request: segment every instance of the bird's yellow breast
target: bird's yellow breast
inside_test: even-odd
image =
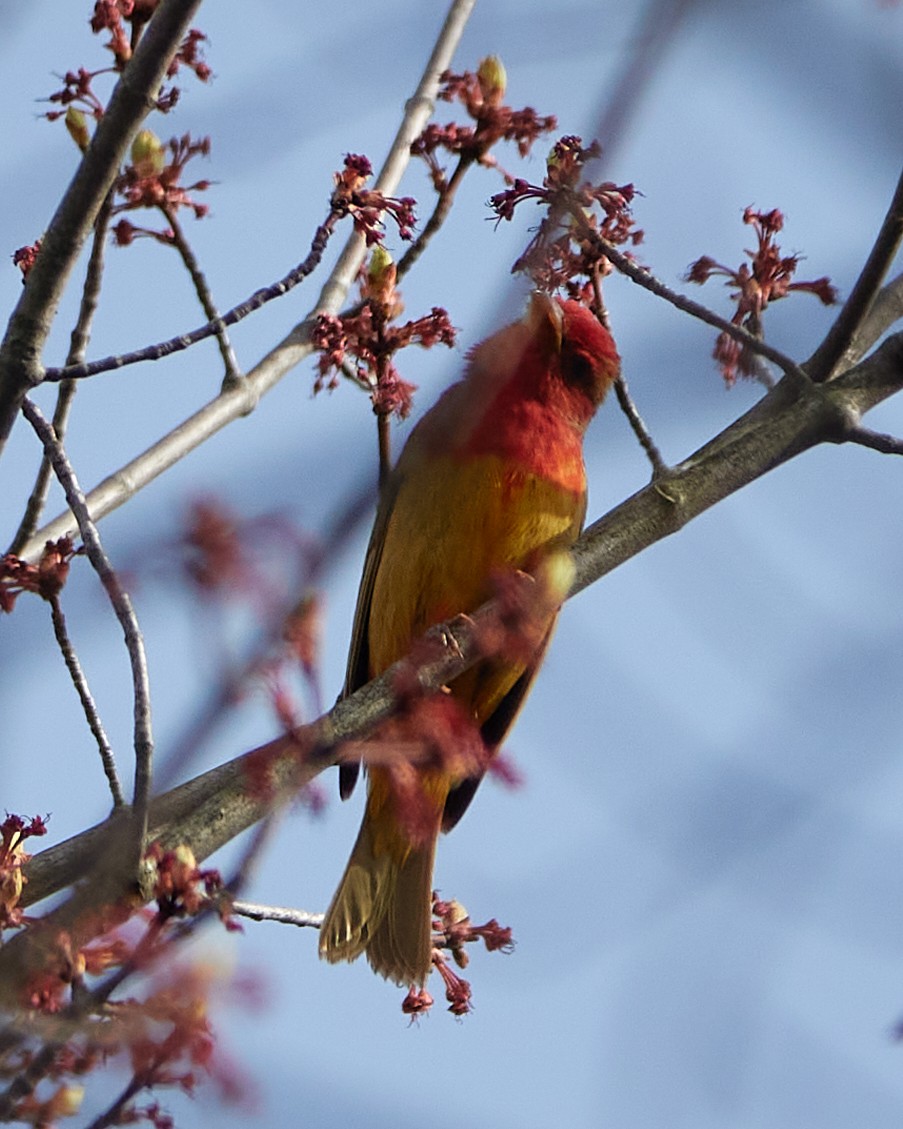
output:
[[[413,642],[434,623],[475,610],[493,594],[492,576],[513,569],[533,570],[548,551],[573,543],[581,528],[586,497],[520,469],[513,469],[497,456],[458,458],[447,454],[419,464],[416,482],[410,479],[401,484],[388,520],[373,591],[368,625],[370,674],[375,675],[406,654]],[[490,673],[485,666],[462,676],[451,689],[481,724],[524,671],[523,663],[494,663]]]

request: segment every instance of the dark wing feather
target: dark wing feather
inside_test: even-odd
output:
[[[385,542],[385,533],[402,477],[396,469],[387,480],[383,487],[366,554],[353,622],[352,633],[344,685],[340,698],[346,697],[370,681],[369,636],[369,625],[372,596]],[[359,775],[360,761],[347,761],[339,765],[339,792],[343,801],[351,795]]]
[[[542,641],[531,664],[523,673],[508,693],[481,727],[481,734],[489,755],[493,755],[501,744],[512,725],[537,674],[554,630],[554,620]],[[452,788],[446,800],[443,814],[442,829],[446,832],[450,831],[462,817],[472,800],[483,777],[482,773],[466,778]]]

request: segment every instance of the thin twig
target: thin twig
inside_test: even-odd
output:
[[[619,406],[626,417],[638,441],[645,452],[651,464],[653,478],[663,475],[668,469],[631,395],[624,374],[620,373],[615,383],[615,391]],[[609,315],[603,297],[601,285],[601,264],[597,263],[591,279],[594,297],[593,307],[599,319],[606,329],[611,330]]]
[[[95,522],[116,508],[228,424],[252,412],[260,398],[313,351],[307,337],[312,320],[309,316],[259,362],[236,387],[226,390],[120,470],[111,475],[87,495],[88,508]],[[415,94],[406,103],[404,118],[373,188],[387,196],[392,195],[409,161],[412,141],[421,133],[433,111],[440,74],[449,67],[476,0],[453,0]],[[363,239],[354,235],[347,243],[313,310],[335,313],[342,306],[365,254]],[[39,555],[46,541],[74,530],[72,515],[64,513],[35,534],[19,555],[27,561]]]
[[[173,241],[191,278],[198,298],[209,322],[215,326],[215,334],[225,369],[224,387],[242,378],[242,374],[225,326],[221,320],[205,276],[179,222],[175,209],[164,204],[160,206],[172,232]]]
[[[83,709],[90,730],[96,741],[115,807],[122,807],[125,802],[115,763],[115,758],[79,660],[68,634],[65,618],[58,594],[49,598],[55,636]]]
[[[55,473],[77,522],[87,556],[107,593],[124,633],[132,674],[133,689],[134,743],[136,761],[133,800],[133,812],[136,824],[135,835],[136,852],[143,848],[151,783],[153,748],[149,680],[143,638],[130,598],[123,588],[106,554],[73,469],[51,426],[34,403],[26,397],[23,401],[23,412],[34,429],[50,458]]]
[[[866,353],[885,332],[903,317],[903,273],[886,284],[876,296],[866,315],[857,327],[852,340],[835,368],[843,370],[859,362]]]
[[[384,486],[391,470],[392,463],[391,452],[391,438],[390,417],[389,413],[383,411],[377,413],[378,453],[378,460],[379,472],[378,479],[380,490]]]
[[[580,209],[574,204],[568,208],[580,227],[580,238],[593,244],[597,252],[603,255],[623,274],[639,285],[682,311],[730,336],[754,352],[772,361],[793,381],[803,384],[808,383],[808,377],[803,368],[790,358],[743,328],[729,321],[702,305],[665,285],[648,270],[640,266],[628,255],[601,237],[587,225]]]
[[[625,378],[621,374],[615,383],[615,392],[622,411],[627,418],[636,437],[652,465],[653,477],[666,473],[667,467],[630,394]]]
[[[813,381],[819,382],[830,379],[838,369],[843,367],[844,358],[855,337],[857,329],[868,313],[903,239],[903,172],[901,172],[894,194],[872,249],[846,301],[822,343],[804,366]]]
[[[214,311],[214,315],[206,324],[184,334],[128,352],[102,358],[92,362],[45,369],[44,381],[79,380],[139,363],[160,360],[191,347],[213,336],[219,337],[227,327],[236,324],[269,302],[286,294],[303,281],[319,266],[338,219],[334,212],[315,230],[308,255],[279,281],[258,290],[221,316]]]
[[[320,928],[325,915],[301,910],[243,901],[233,901],[230,906],[234,913],[255,921],[272,921],[302,927]]]
[[[856,428],[848,431],[845,437],[847,441],[887,454],[903,455],[903,439],[884,433],[880,433],[864,428]]]
[[[112,191],[105,199],[95,224],[90,254],[76,323],[72,331],[66,364],[78,364],[84,361],[92,325],[98,306],[103,277],[106,243],[113,203]],[[39,470],[21,522],[9,550],[17,556],[35,532],[45,504],[52,470],[48,456],[43,452]],[[61,441],[64,437],[77,385],[72,379],[60,382],[52,423],[55,433]]]
[[[457,191],[467,170],[475,164],[475,156],[470,153],[463,153],[460,158],[457,165],[438,197],[434,210],[423,229],[398,262],[396,272],[396,279],[400,281],[422,255],[432,238],[444,223],[449,213]]]

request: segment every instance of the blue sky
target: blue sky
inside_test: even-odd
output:
[[[400,995],[361,965],[329,967],[316,961],[316,935],[271,924],[249,925],[241,938],[210,933],[194,944],[228,968],[259,972],[269,1001],[261,1011],[223,1007],[223,1042],[256,1079],[267,1124],[448,1126],[786,1129],[897,1126],[903,1113],[903,1051],[889,1036],[903,1009],[903,835],[900,828],[903,626],[899,462],[859,448],[824,447],[770,474],[594,586],[565,607],[551,655],[508,745],[526,779],[517,793],[488,785],[440,852],[436,881],[481,920],[494,915],[515,929],[516,953],[472,959],[476,1012],[459,1024],[440,1009],[414,1029],[399,1014]],[[606,175],[637,184],[644,261],[671,285],[700,253],[737,263],[751,235],[739,219],[746,204],[785,211],[784,249],[804,253],[803,277],[827,275],[847,293],[889,203],[903,151],[903,9],[867,0],[754,1],[693,5],[640,100]],[[215,80],[207,89],[190,82],[175,116],[157,130],[212,135],[210,218],[188,228],[217,300],[225,309],[302,259],[345,151],[382,160],[440,21],[439,5],[345,3],[341,9],[275,1],[201,9]],[[247,517],[277,511],[315,533],[352,488],[374,473],[375,434],[368,404],[348,387],[313,400],[311,366],[292,372],[249,418],[233,425],[101,524],[110,555],[124,568],[165,557],[188,499],[215,492]],[[0,627],[0,727],[6,752],[0,806],[13,811],[51,811],[51,834],[61,839],[106,814],[101,773],[51,638],[45,609],[25,600]],[[508,66],[510,102],[558,115],[561,132],[593,136],[601,105],[636,30],[632,4],[479,2],[457,58],[462,69],[495,51]],[[0,152],[3,254],[33,240],[46,224],[77,157],[62,128],[37,120],[54,74],[104,57],[76,4],[49,1],[0,9],[0,74],[6,143]],[[605,290],[628,381],[666,460],[679,461],[755,401],[754,386],[725,392],[710,357],[712,332],[616,278]],[[494,230],[484,204],[499,183],[480,169],[464,188],[452,222],[402,288],[411,316],[441,303],[461,330],[458,348],[406,356],[405,376],[420,385],[416,416],[460,370],[466,349],[520,309],[524,289],[508,275],[532,216]],[[98,377],[79,391],[68,448],[83,484],[91,486],[215,394],[221,373],[210,344],[168,363]],[[215,672],[208,623],[158,566],[135,596],[150,652],[157,742],[163,762]],[[95,357],[175,334],[200,322],[187,285],[164,248],[110,249],[107,291],[90,353]],[[325,908],[358,827],[360,799],[342,806],[332,800],[323,818],[293,812],[270,847],[249,897],[313,910]],[[70,625],[124,765],[131,730],[128,673],[118,630],[84,566],[66,591]],[[645,484],[645,462],[613,402],[594,424],[587,443],[591,519]],[[339,691],[366,529],[328,575],[322,681],[327,702]],[[235,330],[234,345],[247,368],[307,312],[319,289],[315,279]],[[768,311],[768,339],[798,359],[812,352],[834,315],[803,294]],[[36,443],[20,423],[0,470],[0,522],[7,542],[30,483]],[[273,735],[270,713],[253,706],[232,716],[197,761],[212,764]],[[244,1121],[244,1114],[164,1096],[184,1126]],[[889,401],[868,420],[874,428],[903,434],[903,404]],[[75,305],[69,294],[46,353],[60,363]],[[16,271],[0,271],[0,302],[11,309],[21,288]],[[428,200],[427,178],[412,167],[403,191]],[[693,294],[727,313],[726,295],[712,285]],[[541,178],[543,146],[518,170]]]

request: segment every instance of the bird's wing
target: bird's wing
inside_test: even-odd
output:
[[[495,754],[514,722],[537,674],[554,631],[555,621],[553,621],[537,649],[532,661],[481,727],[480,732],[490,756]],[[484,774],[482,772],[466,778],[452,787],[446,800],[443,813],[442,828],[446,833],[453,828],[465,813],[475,794]]]
[[[354,616],[344,684],[341,697],[346,697],[370,681],[369,634],[369,621],[373,591],[385,541],[385,533],[402,478],[397,469],[389,477],[383,487],[366,555]],[[347,799],[354,789],[360,770],[360,761],[345,761],[339,765],[339,791],[342,799]]]

